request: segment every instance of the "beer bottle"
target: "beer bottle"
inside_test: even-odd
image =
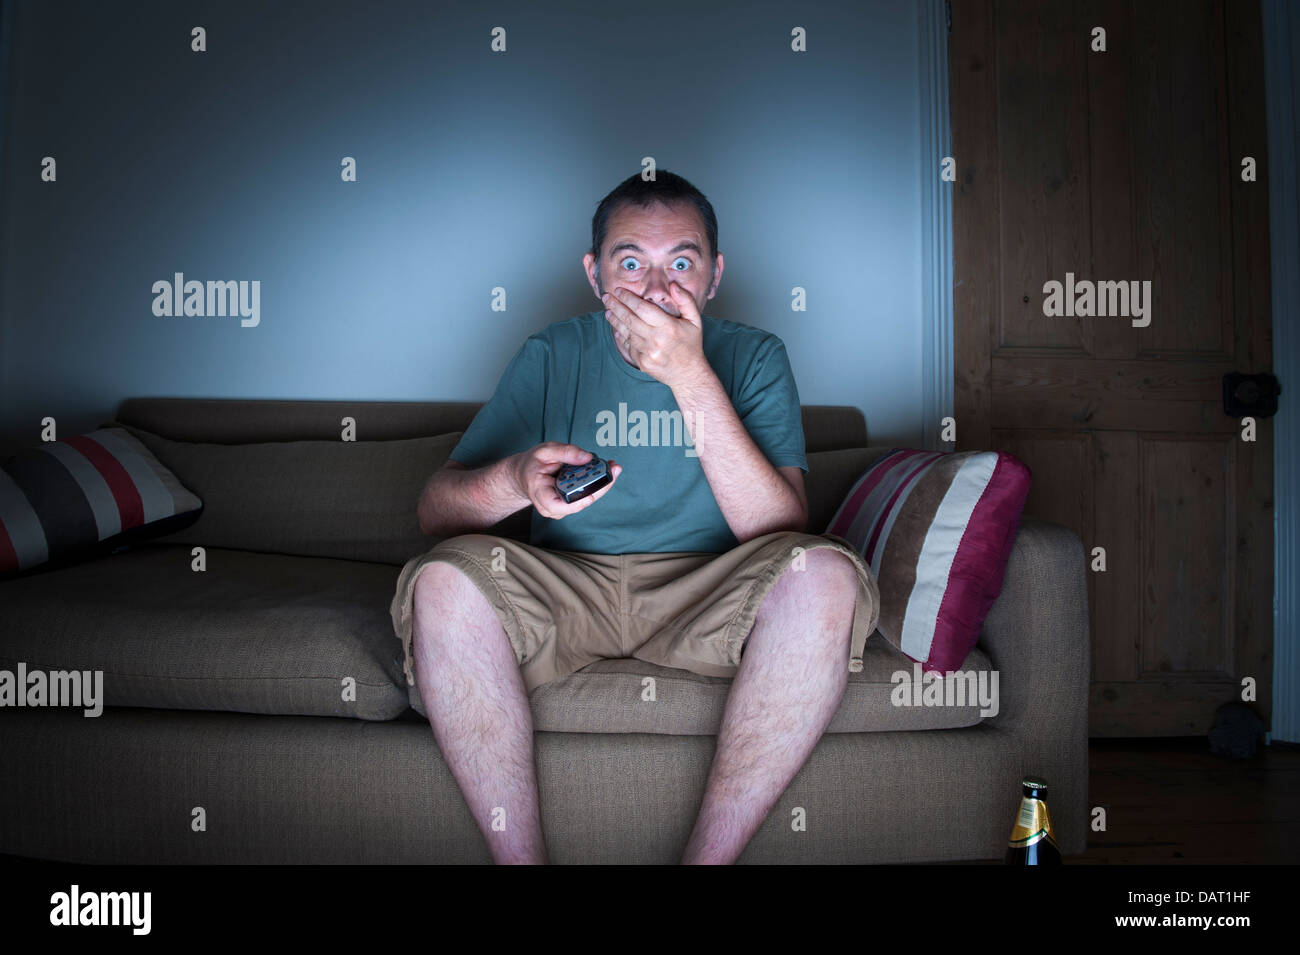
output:
[[[1061,865],[1062,857],[1056,842],[1044,796],[1047,786],[1045,781],[1038,777],[1026,776],[1022,779],[1022,798],[1017,818],[1010,837],[1004,863],[1010,865]]]

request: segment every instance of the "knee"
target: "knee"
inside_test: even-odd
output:
[[[453,564],[436,560],[424,567],[417,576],[412,593],[413,608],[416,614],[440,613],[460,604],[469,596],[469,591],[478,592],[467,575]]]
[[[411,654],[417,668],[438,654],[458,656],[465,647],[474,644],[479,638],[486,621],[496,621],[490,606],[469,576],[458,567],[445,561],[434,561],[425,566],[418,575],[412,589],[412,623]]]
[[[807,549],[792,562],[783,575],[787,578],[807,596],[819,598],[835,603],[852,607],[856,601],[858,586],[858,573],[854,562],[846,555],[832,547],[818,547]]]

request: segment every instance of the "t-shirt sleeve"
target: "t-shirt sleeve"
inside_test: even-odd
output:
[[[799,395],[784,343],[776,335],[768,335],[759,346],[738,395],[732,399],[739,418],[754,442],[774,467],[798,466],[805,474],[808,470]]]
[[[479,411],[451,454],[451,458],[471,468],[488,464],[532,447],[542,441],[544,405],[546,390],[547,345],[540,339],[531,336],[524,343],[505,369],[491,398]]]

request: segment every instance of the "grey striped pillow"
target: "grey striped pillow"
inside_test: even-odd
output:
[[[195,517],[203,504],[138,440],[122,428],[110,427],[29,449],[9,458],[0,469],[0,576],[50,563],[60,563],[101,553],[118,544],[168,533]]]
[[[1031,480],[1030,469],[1008,452],[934,452],[912,449],[892,449],[869,468],[847,494],[826,532],[844,538],[861,553],[878,581],[881,603],[878,628],[887,641],[929,670],[946,672],[957,669],[977,643],[985,617],[1000,591]]]

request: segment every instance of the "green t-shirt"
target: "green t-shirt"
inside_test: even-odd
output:
[[[490,400],[481,409],[450,456],[470,468],[479,467],[547,441],[572,443],[624,469],[612,489],[593,505],[557,521],[532,514],[530,543],[547,549],[607,554],[671,552],[725,552],[738,544],[716,502],[672,392],[667,386],[629,364],[619,353],[603,309],[555,323],[529,337],[511,360]],[[773,467],[796,466],[807,472],[799,396],[783,342],[775,335],[740,323],[702,316],[703,350],[749,435]],[[707,443],[707,420],[701,433]]]

